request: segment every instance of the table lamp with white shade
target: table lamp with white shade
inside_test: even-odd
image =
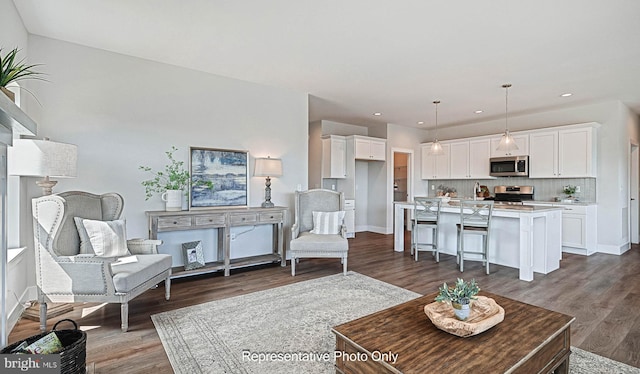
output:
[[[50,179],[50,177],[61,178],[72,178],[77,176],[77,145],[56,142],[50,141],[47,137],[43,140],[29,139],[17,139],[13,140],[13,146],[8,148],[8,171],[10,175],[37,177],[43,177],[45,178],[35,183],[39,186],[43,188],[43,194],[48,195],[52,194],[52,189],[58,182]]]
[[[254,176],[261,177],[266,177],[265,190],[265,201],[260,205],[264,208],[274,207],[274,205],[271,201],[271,177],[278,177],[282,176],[282,160],[268,157],[266,158],[256,158],[254,172]]]

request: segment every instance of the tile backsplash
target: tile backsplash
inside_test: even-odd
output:
[[[443,185],[448,187],[455,188],[459,197],[469,197],[473,196],[473,190],[476,180],[482,185],[486,185],[493,196],[493,186],[504,185],[512,186],[517,185],[529,185],[534,186],[534,200],[545,201],[553,201],[556,197],[561,198],[566,196],[563,192],[563,187],[567,185],[579,186],[581,191],[574,195],[581,201],[586,202],[596,202],[596,178],[561,178],[539,179],[533,179],[521,177],[505,177],[494,179],[462,180],[429,180],[426,188],[428,191],[428,196],[435,196],[439,185]],[[431,188],[435,185],[435,189]]]

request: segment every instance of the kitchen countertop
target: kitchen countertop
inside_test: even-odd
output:
[[[556,207],[549,205],[542,206],[526,205],[516,205],[500,204],[496,203],[494,206],[494,210],[520,211],[535,212],[560,209],[562,207]],[[441,205],[444,208],[448,207],[458,209],[459,207],[459,201],[452,200],[448,202]],[[481,202],[482,200],[477,201]]]

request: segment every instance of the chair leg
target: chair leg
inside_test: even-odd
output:
[[[343,267],[343,275],[347,276],[347,257],[343,257],[342,259]]]
[[[295,272],[296,258],[292,257],[291,260],[291,272],[292,276],[295,276]]]
[[[459,243],[459,258],[460,272],[463,272],[464,266],[464,234],[461,230],[459,237],[460,238]]]
[[[489,275],[490,273],[489,263],[488,256],[488,248],[489,250],[488,243],[488,234],[484,236],[484,257],[486,264],[486,274]]]
[[[40,327],[40,331],[45,333],[46,329],[47,311],[47,305],[43,298],[42,300],[39,301],[39,311]]]
[[[415,255],[415,260],[417,261],[416,245],[417,241],[417,227],[414,225],[412,225],[411,238],[411,244],[410,251],[410,255]]]
[[[128,302],[125,302],[121,304],[121,328],[122,332],[127,332],[128,328]]]
[[[170,300],[170,296],[171,280],[170,275],[168,275],[165,281],[165,298],[168,302]]]
[[[434,229],[433,243],[434,253],[436,258],[436,262],[439,263],[439,250],[438,246],[439,232],[437,225]]]
[[[458,230],[457,233],[457,240],[456,257],[456,264],[459,264],[460,260],[460,230]]]

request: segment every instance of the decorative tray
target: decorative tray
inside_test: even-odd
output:
[[[472,302],[469,318],[465,321],[458,320],[455,316],[451,305],[444,302],[434,302],[424,307],[424,312],[436,327],[444,331],[460,337],[467,337],[479,334],[491,328],[504,320],[505,313],[503,308],[496,303],[493,299],[482,296],[477,296],[477,299]]]

